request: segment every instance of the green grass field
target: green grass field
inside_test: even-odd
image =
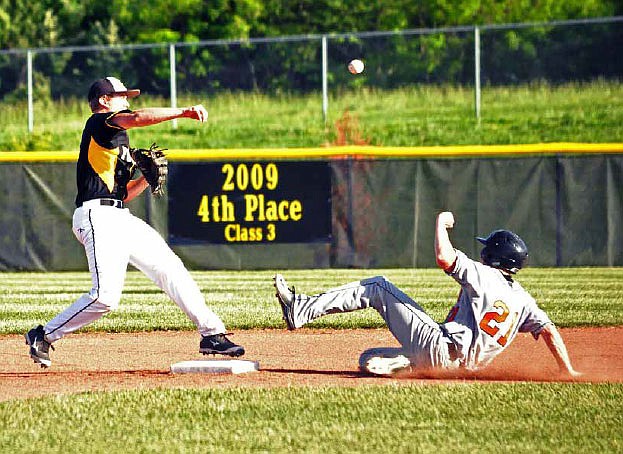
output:
[[[559,327],[623,325],[623,268],[528,268],[522,271],[520,280]],[[57,273],[0,273],[0,334],[23,333],[35,323],[49,320],[83,293],[90,289],[90,275],[86,272],[61,272]],[[203,293],[209,306],[213,308],[231,329],[270,328],[283,328],[280,309],[275,303],[272,282],[273,271],[197,271],[193,274]],[[300,291],[312,293],[365,277],[384,275],[418,302],[437,320],[442,321],[456,299],[458,286],[442,272],[437,269],[380,269],[366,270],[344,269],[320,269],[316,270],[293,270],[285,273],[286,279]],[[194,326],[173,302],[138,271],[129,271],[119,309],[85,329],[92,331],[123,332],[161,330],[192,330]],[[308,326],[335,328],[382,327],[385,323],[375,311],[370,310],[321,318]]]
[[[620,428],[623,423],[623,384],[471,383],[427,386],[416,383],[400,386],[259,389],[167,390],[88,393],[0,403],[0,445],[5,453],[31,452],[36,446],[48,452],[375,452],[433,452],[450,447],[471,452],[621,452],[623,444]],[[533,294],[559,326],[623,325],[623,268],[529,268],[521,272],[521,282]],[[36,323],[46,321],[90,287],[90,275],[82,273],[0,273],[0,333],[22,333]],[[280,311],[275,301],[270,271],[209,271],[193,273],[210,305],[232,329],[283,327]],[[456,297],[457,285],[437,269],[334,270],[286,270],[285,276],[302,291],[313,292],[365,276],[383,274],[417,300],[438,320],[442,319]],[[113,331],[185,330],[193,328],[178,308],[142,275],[132,270],[128,276],[120,309],[93,325],[88,330]],[[383,326],[380,317],[371,310],[327,317],[310,325],[337,328]]]
[[[470,452],[623,452],[623,384],[472,383],[426,386],[415,383],[399,386],[258,389],[168,390],[85,393],[0,403],[0,452],[217,452],[435,452],[449,449]],[[597,82],[559,86],[542,85],[484,89],[481,122],[474,120],[473,92],[469,88],[420,86],[386,92],[364,89],[331,96],[328,125],[322,123],[320,94],[272,97],[259,94],[224,94],[211,98],[179,98],[178,105],[204,103],[211,114],[207,126],[181,120],[177,131],[165,124],[131,132],[135,146],[155,141],[169,148],[304,147],[319,146],[336,141],[335,123],[347,110],[352,118],[350,140],[359,137],[374,145],[399,146],[532,143],[543,142],[623,142],[623,84]],[[519,279],[560,327],[623,325],[623,268],[530,268],[522,272]],[[35,324],[45,322],[90,288],[90,274],[81,273],[0,273],[0,334],[21,334]],[[280,311],[275,301],[270,271],[193,271],[207,302],[232,330],[284,327]],[[35,103],[35,134],[27,134],[26,106],[4,106],[0,111],[0,150],[77,150],[84,121],[89,114],[86,103],[69,100],[54,104]],[[286,270],[285,277],[301,291],[312,293],[359,278],[383,274],[418,301],[437,320],[442,320],[454,301],[459,287],[436,269],[332,270]],[[129,272],[120,308],[86,330],[114,332],[194,329],[180,310],[141,274]],[[372,310],[326,317],[309,325],[336,329],[384,326],[380,317]],[[141,97],[135,106],[167,104],[166,100]]]
[[[155,141],[171,149],[298,147],[315,147],[336,142],[336,123],[347,111],[351,118],[347,142],[351,143],[359,137],[372,145],[397,146],[413,146],[540,143],[545,142],[621,142],[623,138],[623,83],[597,81],[589,84],[541,85],[482,88],[481,121],[476,121],[473,89],[466,87],[420,85],[388,91],[382,91],[366,88],[330,95],[327,125],[323,123],[321,93],[313,93],[305,95],[283,94],[277,97],[256,93],[225,93],[210,97],[205,96],[179,97],[178,105],[204,104],[211,114],[207,125],[180,119],[177,130],[166,124],[131,131],[133,144],[147,146]],[[0,150],[74,150],[78,148],[83,124],[90,113],[84,100],[64,100],[56,103],[35,103],[34,134],[28,134],[27,105],[2,105],[0,112]],[[133,101],[133,107],[168,105],[168,100],[142,96]]]
[[[364,388],[310,388],[142,391],[88,394],[0,404],[0,442],[3,452],[32,452],[34,447],[41,447],[45,452],[132,453],[233,452],[391,453],[432,452],[447,449],[481,453],[518,452],[567,453],[620,452],[623,439],[621,434],[623,389],[620,385],[562,384],[531,384],[415,386],[379,386]]]

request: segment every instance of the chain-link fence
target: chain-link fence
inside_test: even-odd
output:
[[[474,87],[474,112],[478,116],[481,87],[546,81],[553,84],[600,79],[619,80],[623,77],[623,16],[587,20],[406,30],[402,31],[300,36],[254,39],[242,41],[218,40],[193,43],[169,43],[107,47],[93,46],[0,51],[0,98],[4,104],[24,105],[24,114],[16,116],[5,127],[22,127],[27,120],[31,132],[38,120],[32,103],[85,97],[92,80],[109,75],[118,75],[128,86],[139,87],[145,93],[170,99],[173,106],[178,96],[194,94],[211,95],[221,92],[254,91],[275,95],[283,93],[317,93],[326,120],[329,95],[360,87],[390,89],[418,84],[455,85]],[[352,77],[346,70],[346,65],[353,58],[360,58],[367,64],[363,75]]]

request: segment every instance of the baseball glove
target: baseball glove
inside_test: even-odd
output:
[[[167,149],[161,149],[154,142],[149,149],[139,148],[130,148],[130,153],[133,160],[149,184],[153,195],[160,196],[164,193],[164,187],[168,172],[168,161],[164,152]]]

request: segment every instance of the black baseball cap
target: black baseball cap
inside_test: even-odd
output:
[[[140,93],[140,89],[132,89],[128,90],[120,80],[114,77],[108,77],[95,81],[91,86],[88,95],[88,101],[91,101],[105,95],[120,96],[126,96],[129,98],[137,97]]]

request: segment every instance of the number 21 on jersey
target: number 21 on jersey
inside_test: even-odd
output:
[[[507,305],[502,301],[499,300],[494,303],[493,307],[497,310],[490,311],[485,313],[479,325],[482,330],[487,334],[494,337],[500,332],[500,325],[506,321],[511,313],[510,312]],[[518,320],[518,312],[512,312],[511,324],[504,334],[497,339],[498,344],[503,347],[507,344],[509,336],[513,331]]]

